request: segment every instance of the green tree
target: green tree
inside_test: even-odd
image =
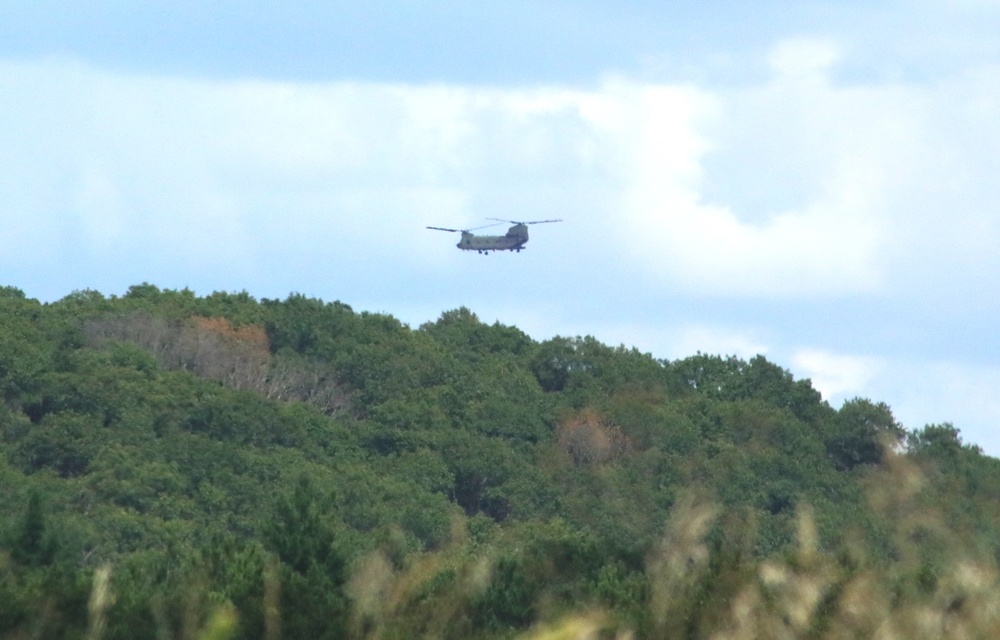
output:
[[[862,464],[879,464],[884,458],[886,452],[902,444],[905,434],[904,429],[897,423],[888,406],[884,403],[874,403],[867,399],[855,398],[844,403],[826,435],[826,446],[828,454],[840,470],[848,470]]]
[[[48,523],[40,491],[34,490],[30,492],[23,516],[16,526],[10,546],[11,556],[17,562],[26,567],[36,567],[50,564],[55,557],[57,544]]]
[[[287,637],[299,638],[332,639],[345,637],[347,605],[344,589],[346,581],[346,563],[335,543],[332,526],[326,516],[334,504],[332,497],[323,495],[305,475],[299,477],[290,494],[281,498],[276,505],[265,532],[265,538],[268,548],[276,553],[282,564],[281,577],[281,628]]]

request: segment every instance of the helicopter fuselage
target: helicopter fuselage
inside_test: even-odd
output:
[[[528,230],[525,224],[514,224],[504,236],[488,235],[477,235],[463,230],[461,239],[457,245],[459,249],[484,253],[491,251],[521,251],[528,239]]]
[[[456,247],[466,251],[476,251],[481,254],[487,254],[491,251],[521,251],[528,240],[528,225],[546,223],[561,222],[561,219],[526,221],[503,220],[496,218],[488,218],[496,222],[487,225],[470,229],[460,229],[432,226],[428,226],[427,229],[456,233],[461,233],[461,238]],[[484,228],[492,227],[504,222],[512,224],[505,235],[478,235],[471,232]]]

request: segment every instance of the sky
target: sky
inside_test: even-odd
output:
[[[283,298],[293,292],[393,315],[414,328],[463,305],[485,322],[517,326],[536,339],[588,335],[668,360],[704,353],[750,358],[758,354],[811,382],[835,408],[855,396],[886,403],[906,429],[949,421],[989,455],[1000,456],[1000,295],[1000,81],[1000,0],[654,1],[543,0],[473,3],[450,0],[116,1],[8,0],[0,4],[0,282],[47,302],[86,288],[115,296],[142,282],[198,293],[246,291],[257,298]],[[531,240],[521,254],[459,252],[456,236],[425,227],[478,228],[490,219],[563,221],[530,226]]]

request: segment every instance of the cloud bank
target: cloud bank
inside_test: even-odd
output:
[[[591,91],[551,87],[522,90],[345,82],[305,84],[252,81],[211,81],[119,75],[60,60],[3,64],[0,70],[3,120],[19,124],[5,131],[0,161],[7,183],[2,232],[19,241],[3,248],[4,261],[23,263],[75,254],[97,261],[111,253],[132,252],[132,259],[253,273],[276,251],[316,257],[326,250],[316,239],[328,236],[346,259],[365,253],[419,257],[424,245],[378,243],[378,239],[420,228],[421,223],[471,226],[485,214],[500,214],[484,201],[504,193],[509,204],[535,199],[544,191],[587,189],[593,204],[573,213],[580,223],[614,226],[613,247],[663,286],[689,294],[792,297],[883,293],[892,287],[914,288],[908,277],[915,272],[956,274],[956,265],[987,267],[994,276],[998,265],[989,248],[1000,232],[992,185],[1000,149],[1000,125],[993,116],[1000,105],[1000,70],[989,69],[936,86],[838,86],[829,78],[840,54],[829,41],[796,40],[779,44],[770,55],[773,77],[763,86],[731,91],[610,79]],[[771,199],[718,188],[731,172],[733,185],[750,192],[758,175]]]
[[[294,290],[396,313],[481,303],[484,319],[527,323],[543,336],[580,332],[677,358],[681,348],[784,358],[832,398],[866,395],[892,402],[890,376],[907,377],[911,366],[944,379],[940,355],[912,355],[946,339],[956,382],[941,392],[981,401],[975,381],[990,320],[1000,305],[988,293],[1000,274],[1000,185],[1000,66],[985,64],[923,82],[849,80],[840,71],[851,55],[834,40],[799,38],[777,43],[766,57],[769,72],[762,81],[738,86],[642,81],[612,75],[591,87],[542,86],[511,88],[442,84],[212,80],[112,72],[63,58],[0,62],[0,121],[13,125],[0,128],[0,263],[10,283],[46,300],[86,287],[117,293],[142,280],[205,292],[222,288],[278,297]],[[453,248],[454,238],[424,230],[425,225],[472,228],[488,217],[511,219],[566,218],[564,225],[539,230],[525,256],[473,261]],[[1000,409],[985,403],[954,416],[970,415],[983,439]]]

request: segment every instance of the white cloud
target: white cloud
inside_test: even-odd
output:
[[[929,424],[950,422],[961,431],[964,442],[978,445],[989,455],[1000,458],[1000,398],[996,391],[1000,386],[1000,366],[993,364],[977,364],[954,360],[938,360],[922,359],[912,355],[887,360],[870,384],[870,397],[885,401],[891,406],[895,416],[907,429],[914,430]]]
[[[670,290],[695,295],[797,298],[880,293],[907,287],[915,272],[925,276],[919,286],[970,270],[981,282],[1000,271],[1000,261],[990,249],[1000,237],[991,177],[1000,149],[1000,127],[995,121],[1000,73],[987,70],[940,87],[835,85],[829,78],[842,54],[830,40],[796,39],[777,44],[769,58],[776,75],[764,85],[715,92],[689,85],[662,85],[611,78],[592,91],[550,87],[511,90],[449,85],[412,85],[347,82],[306,84],[254,81],[213,81],[118,75],[59,60],[2,64],[0,116],[21,126],[4,134],[0,164],[8,178],[4,232],[24,242],[4,250],[8,260],[51,261],[54,238],[93,257],[138,246],[136,259],[248,274],[286,250],[292,260],[335,264],[331,247],[341,256],[407,256],[433,267],[460,259],[440,237],[418,233],[427,224],[456,227],[473,226],[485,217],[568,217],[576,229],[609,229],[600,243]],[[750,205],[753,188],[775,195]],[[718,189],[719,184],[742,184],[744,189]],[[406,243],[379,241],[403,234]],[[943,266],[929,252],[950,258]]]
[[[955,282],[971,276],[981,286],[1000,272],[1000,257],[988,248],[1000,241],[1000,185],[992,177],[1000,167],[1000,126],[992,115],[1000,108],[1000,72],[988,66],[930,84],[837,84],[830,78],[839,53],[829,41],[798,40],[777,45],[771,57],[777,73],[767,84],[720,92],[675,92],[656,101],[632,101],[631,159],[637,164],[623,199],[627,233],[643,266],[677,291],[710,296],[795,297],[889,294],[950,296]]]
[[[825,399],[845,399],[852,396],[862,395],[882,366],[881,360],[877,357],[843,354],[821,349],[803,348],[794,352],[791,359],[792,369],[798,378],[810,378],[814,388],[821,392]]]
[[[606,207],[615,200],[633,162],[616,134],[629,125],[629,100],[676,92],[669,88],[646,89],[623,83],[593,92],[552,87],[512,90],[456,86],[341,82],[306,84],[254,81],[220,81],[114,74],[77,63],[55,60],[0,63],[0,117],[19,126],[8,129],[0,153],[0,166],[11,179],[1,209],[5,236],[16,239],[0,257],[22,265],[80,271],[70,264],[85,258],[117,273],[125,283],[168,273],[185,283],[213,272],[235,282],[263,271],[275,275],[274,264],[303,269],[308,265],[341,274],[351,260],[413,260],[419,268],[450,264],[461,259],[448,242],[422,230],[428,224],[453,227],[475,226],[487,216],[522,219],[566,215],[549,205],[571,206],[576,229],[587,229],[587,222],[615,225]]]
[[[691,109],[692,100],[674,96],[673,108],[636,109],[636,143],[645,170],[637,173],[625,201],[630,232],[640,239],[641,254],[647,266],[684,291],[710,295],[787,296],[816,296],[878,292],[886,283],[885,251],[891,237],[892,199],[902,183],[909,185],[913,164],[929,151],[922,146],[926,131],[921,120],[919,93],[892,87],[881,89],[837,88],[827,78],[838,53],[828,41],[798,40],[779,44],[771,56],[777,74],[770,84],[702,98],[709,105]],[[723,193],[729,200],[717,203],[705,198],[705,183],[725,183],[733,178],[752,188],[761,182],[778,204],[769,210],[749,210],[738,192]],[[721,156],[734,158],[721,166],[737,175],[705,174],[705,162]],[[657,135],[664,122],[684,131],[685,137]],[[781,203],[783,194],[798,193],[791,208]]]
[[[675,358],[682,358],[698,352],[709,354],[732,355],[747,360],[758,355],[766,355],[770,349],[766,342],[756,335],[753,329],[735,329],[698,325],[690,325],[677,328],[671,332],[672,339],[668,351]]]
[[[811,76],[827,71],[840,59],[840,51],[835,42],[826,39],[806,38],[792,38],[778,43],[771,51],[768,56],[770,67],[779,75],[796,77]]]

